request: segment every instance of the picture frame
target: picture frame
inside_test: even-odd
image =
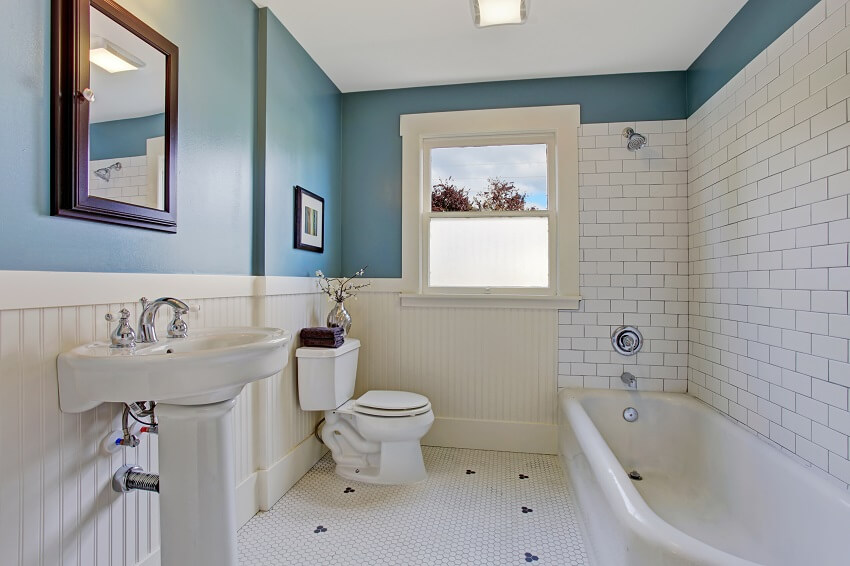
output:
[[[324,252],[324,199],[318,195],[300,186],[295,185],[295,192],[294,223],[295,239],[294,248],[320,253]]]

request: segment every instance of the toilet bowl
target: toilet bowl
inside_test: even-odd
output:
[[[375,390],[366,393],[357,399],[353,399],[357,360],[360,343],[357,339],[347,339],[343,346],[336,349],[305,347],[297,348],[299,400],[302,410],[325,410],[325,422],[321,435],[323,441],[329,448],[336,463],[336,473],[345,478],[368,483],[385,484],[401,484],[419,482],[427,477],[419,441],[427,433],[434,421],[434,415],[427,397],[411,392]]]

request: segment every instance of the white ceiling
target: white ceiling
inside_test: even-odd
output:
[[[96,65],[90,65],[91,70],[90,85],[95,94],[96,100],[91,106],[90,122],[94,123],[152,115],[164,112],[165,106],[165,56],[160,52],[96,9],[92,8],[90,17],[91,35],[106,39],[145,63],[145,67],[137,70],[111,74]]]
[[[530,0],[528,20],[525,25],[474,28],[469,0],[253,0],[259,7],[268,6],[338,87],[344,92],[498,80],[675,70],[686,70],[744,4],[747,0]]]

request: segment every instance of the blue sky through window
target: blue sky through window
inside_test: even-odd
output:
[[[543,210],[547,209],[547,146],[543,144],[527,144],[525,145],[511,145],[435,148],[431,150],[431,182],[432,186],[451,177],[455,185],[469,190],[470,200],[488,188],[488,178],[498,178],[504,181],[513,181],[519,191],[527,193],[526,206]]]

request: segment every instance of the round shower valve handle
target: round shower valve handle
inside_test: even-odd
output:
[[[643,340],[641,333],[636,327],[630,326],[621,326],[614,331],[611,338],[613,347],[619,354],[627,356],[635,355],[642,348]]]

